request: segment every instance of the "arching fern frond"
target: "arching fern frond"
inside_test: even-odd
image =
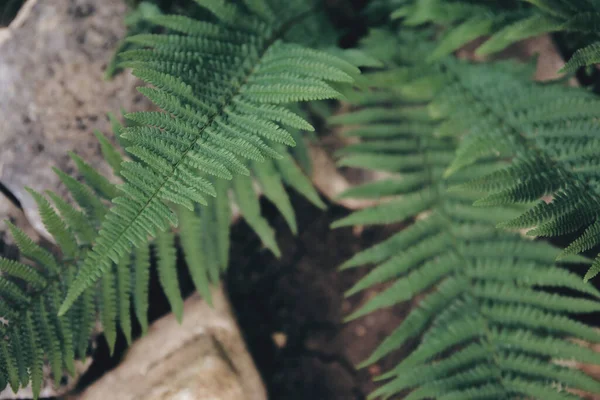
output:
[[[170,230],[160,233],[154,242],[147,243],[110,266],[109,271],[98,284],[86,289],[66,314],[57,318],[58,307],[79,268],[102,222],[99,217],[105,215],[117,186],[99,173],[75,154],[70,154],[83,179],[83,183],[60,171],[60,176],[75,201],[76,206],[52,192],[47,193],[53,204],[43,194],[27,189],[38,205],[44,225],[56,243],[61,253],[54,255],[35,243],[24,233],[11,225],[11,229],[23,257],[32,261],[34,265],[0,258],[0,310],[3,338],[0,342],[0,391],[9,383],[15,391],[31,382],[37,397],[42,381],[42,365],[49,364],[56,382],[62,378],[64,371],[74,374],[74,359],[85,359],[97,318],[101,322],[103,331],[112,352],[120,329],[129,344],[132,339],[132,324],[130,312],[132,307],[144,334],[148,328],[150,252],[153,247],[156,255],[159,281],[178,320],[183,319],[183,300],[179,288],[175,238],[178,233],[187,266],[201,295],[210,302],[209,285],[217,283],[228,263],[230,226],[233,204],[228,201],[232,185],[226,180],[212,180],[216,193],[222,200],[191,211],[183,207],[175,209],[182,223],[178,232]],[[261,188],[286,216],[292,229],[297,222],[282,184],[291,186],[318,206],[324,206],[311,183],[282,144],[278,149],[282,158],[266,163],[249,163],[247,168],[257,179]],[[235,194],[243,214],[253,228],[269,232],[267,243],[274,252],[279,252],[272,229],[261,215],[258,196],[249,177],[236,178],[249,191]],[[116,174],[125,159],[105,136],[96,132],[104,156],[109,162]],[[124,132],[125,128],[114,121],[115,132]],[[306,145],[300,139],[299,149]],[[39,359],[30,355],[39,353]],[[30,316],[31,328],[27,325]]]
[[[600,309],[600,291],[553,261],[561,251],[546,243],[533,241],[496,229],[496,224],[521,213],[522,207],[502,204],[483,209],[471,205],[480,195],[475,190],[447,191],[448,187],[471,181],[501,167],[503,162],[488,158],[477,160],[472,168],[462,169],[449,176],[445,175],[457,147],[456,138],[437,136],[446,122],[426,117],[428,104],[435,99],[409,99],[403,91],[412,81],[411,65],[365,75],[370,82],[379,82],[384,77],[396,76],[374,92],[364,93],[368,106],[329,119],[332,125],[350,125],[347,134],[360,138],[360,143],[350,145],[342,151],[341,164],[386,171],[392,174],[389,178],[352,189],[346,196],[382,199],[382,204],[351,214],[333,226],[385,224],[414,218],[415,222],[386,240],[356,255],[342,265],[344,269],[374,265],[366,275],[348,291],[348,296],[384,282],[388,287],[351,314],[348,319],[358,318],[376,310],[420,297],[419,301],[395,330],[362,365],[369,365],[412,342],[417,344],[399,364],[379,377],[383,385],[369,397],[389,399],[400,395],[407,399],[527,398],[546,399],[576,399],[566,389],[578,389],[597,394],[600,384],[579,370],[555,363],[558,358],[600,364],[600,356],[572,342],[573,337],[592,342],[600,340],[598,331],[569,317],[573,314],[593,312]],[[414,74],[427,80],[433,85],[428,92],[435,96],[439,80],[430,78],[418,64]],[[474,121],[463,116],[469,111],[452,108],[468,124]],[[569,256],[564,262],[587,262],[583,257]],[[569,289],[568,295],[555,291],[562,288]],[[380,95],[380,101],[373,101],[372,93]]]
[[[214,186],[199,171],[223,178],[247,172],[243,159],[259,161],[279,156],[272,144],[295,144],[292,136],[284,129],[284,125],[298,125],[298,119],[285,110],[274,106],[292,102],[330,98],[340,96],[326,81],[351,82],[358,69],[338,57],[283,41],[286,31],[298,21],[310,14],[311,10],[304,0],[264,7],[272,10],[254,15],[252,1],[241,5],[227,2],[196,0],[199,5],[208,9],[215,17],[210,21],[192,21],[184,18],[186,23],[172,24],[169,18],[163,23],[171,29],[178,27],[182,34],[140,35],[128,39],[151,48],[129,52],[125,65],[133,67],[133,73],[156,87],[139,90],[163,109],[165,113],[145,112],[132,114],[128,117],[144,126],[125,129],[122,136],[131,141],[136,137],[139,141],[127,150],[139,160],[122,164],[121,174],[127,180],[121,187],[123,195],[113,200],[114,204],[103,223],[92,251],[87,256],[60,309],[61,316],[86,288],[93,284],[113,262],[117,262],[135,246],[143,244],[147,239],[177,223],[177,217],[166,203],[175,203],[193,210],[195,203],[207,203],[206,197],[215,195]],[[273,105],[271,111],[258,114],[253,109]]]
[[[555,236],[574,233],[585,229],[584,233],[564,250],[564,254],[576,254],[592,248],[600,242],[596,227],[600,199],[597,172],[598,144],[595,136],[597,132],[600,101],[596,95],[584,89],[565,86],[562,82],[538,83],[531,81],[531,66],[510,62],[475,64],[448,57],[437,62],[421,66],[415,74],[405,73],[397,76],[397,90],[403,93],[410,92],[424,84],[430,83],[430,96],[425,113],[440,123],[435,132],[437,137],[455,137],[460,141],[455,157],[446,170],[448,176],[464,168],[476,168],[471,165],[481,159],[512,160],[511,165],[460,186],[456,190],[469,189],[489,194],[476,201],[477,206],[524,204],[523,214],[500,222],[499,226],[512,229],[534,228],[527,233],[532,236]],[[585,278],[590,280],[600,269],[600,257],[594,263]],[[403,54],[396,62],[407,62],[414,59]]]

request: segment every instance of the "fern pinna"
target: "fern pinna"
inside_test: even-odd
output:
[[[483,56],[499,52],[517,41],[552,32],[566,32],[576,39],[582,48],[576,51],[562,70],[573,71],[580,67],[600,62],[600,43],[597,28],[600,18],[600,0],[498,0],[494,1],[484,0],[410,0],[404,1],[384,0],[375,2],[388,11],[392,11],[391,15],[393,19],[402,18],[405,24],[415,26],[427,23],[436,23],[448,28],[433,51],[428,57],[432,61],[447,55],[471,41],[482,37],[489,36],[475,51],[476,55]]]
[[[351,82],[358,71],[354,66],[334,56],[284,41],[286,31],[315,11],[306,1],[270,2],[263,0],[246,0],[241,4],[219,0],[195,0],[199,5],[210,11],[212,18],[206,21],[196,21],[184,16],[160,16],[153,21],[179,33],[158,35],[144,34],[127,39],[150,48],[125,53],[125,66],[133,67],[133,73],[156,87],[139,90],[166,112],[136,112],[126,117],[143,125],[126,130],[123,136],[133,144],[127,151],[138,159],[123,164],[121,172],[126,181],[103,223],[92,250],[87,255],[60,309],[61,316],[80,294],[134,246],[142,244],[150,237],[178,222],[177,216],[166,203],[175,203],[193,210],[195,203],[207,203],[206,196],[216,196],[215,186],[198,171],[220,178],[230,179],[236,174],[248,174],[248,169],[242,160],[262,161],[280,156],[271,143],[292,145],[296,142],[284,127],[306,128],[306,122],[280,104],[336,97],[340,94],[325,82]]]
[[[336,222],[334,226],[385,224],[412,219],[414,223],[386,240],[356,255],[343,265],[342,270],[375,264],[366,275],[346,293],[351,295],[377,284],[387,283],[388,287],[352,313],[347,319],[359,318],[375,310],[420,297],[405,319],[361,366],[369,365],[410,343],[412,350],[397,366],[378,377],[383,385],[371,394],[371,398],[438,399],[575,399],[574,389],[598,394],[600,383],[578,370],[557,361],[565,359],[600,365],[600,355],[572,342],[572,338],[593,342],[600,341],[600,332],[569,317],[573,314],[594,312],[600,309],[600,291],[553,261],[561,251],[547,243],[529,240],[515,234],[496,229],[496,224],[519,215],[524,207],[498,204],[484,210],[471,204],[481,195],[475,190],[448,191],[449,187],[476,179],[502,167],[502,162],[492,158],[480,159],[471,167],[447,176],[457,148],[457,139],[443,135],[449,125],[431,114],[431,103],[440,89],[456,96],[457,89],[439,79],[439,69],[411,63],[410,58],[420,59],[413,43],[418,36],[409,35],[396,44],[401,56],[389,60],[403,63],[388,70],[363,75],[377,90],[353,94],[356,110],[332,117],[329,121],[333,126],[345,126],[344,134],[360,140],[341,150],[341,165],[384,171],[391,177],[351,189],[344,196],[381,199],[381,204],[352,214]],[[454,110],[460,123],[471,124],[475,121],[465,117],[471,104],[462,107],[457,94]],[[563,262],[587,262],[582,256],[568,256]],[[459,63],[455,68],[464,68],[465,76],[475,72]],[[513,77],[521,76],[525,70],[521,66]],[[379,40],[389,35],[377,31]],[[498,69],[510,69],[510,65],[500,65]],[[507,101],[515,102],[518,98],[509,97]]]

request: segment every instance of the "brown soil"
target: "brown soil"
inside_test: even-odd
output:
[[[377,228],[354,232],[351,228],[334,230],[328,229],[331,223],[347,214],[346,210],[332,205],[324,212],[315,208],[302,199],[293,198],[299,224],[299,234],[294,237],[276,211],[264,201],[263,208],[278,233],[278,242],[282,251],[282,259],[277,259],[267,250],[262,250],[257,238],[245,223],[238,223],[233,229],[230,268],[225,282],[242,331],[257,365],[262,374],[271,399],[299,399],[340,400],[363,399],[375,387],[372,377],[396,364],[400,354],[388,358],[381,363],[362,370],[356,370],[354,366],[367,357],[383,338],[393,331],[406,314],[408,305],[402,305],[377,312],[359,320],[343,324],[342,317],[374,295],[376,290],[367,291],[345,299],[343,293],[368,272],[364,268],[338,272],[337,267],[357,252],[381,240],[391,233],[392,229]]]

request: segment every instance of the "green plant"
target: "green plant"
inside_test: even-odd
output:
[[[79,207],[74,206],[53,192],[46,193],[52,203],[42,194],[29,190],[39,207],[44,225],[56,242],[60,255],[55,255],[33,242],[19,229],[8,223],[22,256],[30,261],[25,263],[0,257],[0,294],[3,300],[0,304],[0,313],[5,322],[1,332],[10,341],[2,340],[0,346],[0,388],[9,384],[14,391],[31,383],[37,397],[42,380],[42,365],[47,357],[56,385],[61,380],[64,371],[74,374],[74,360],[85,359],[98,314],[109,348],[113,351],[119,326],[129,344],[132,339],[132,324],[130,312],[132,305],[143,334],[148,330],[148,296],[150,253],[155,252],[159,281],[178,320],[183,319],[183,299],[180,291],[176,263],[176,237],[178,235],[185,260],[196,289],[210,303],[210,285],[218,282],[221,274],[228,264],[230,222],[233,204],[272,252],[279,254],[273,230],[261,215],[258,200],[249,178],[234,179],[233,185],[223,180],[214,182],[220,201],[190,210],[184,207],[174,208],[181,223],[179,229],[160,232],[153,244],[141,246],[112,266],[101,282],[87,289],[66,316],[57,317],[58,306],[96,235],[97,230],[109,208],[109,201],[117,196],[119,187],[100,174],[74,153],[70,155],[84,179],[83,184],[61,171],[56,171]],[[283,186],[283,180],[321,208],[323,204],[312,185],[286,149],[282,149],[278,160],[251,165],[250,169],[266,196],[279,208],[294,232],[296,219]],[[113,167],[114,177],[119,176],[124,158],[102,133],[96,132],[105,159]],[[128,130],[112,119],[118,139]],[[227,200],[229,189],[234,193],[235,205]],[[299,148],[305,144],[299,140]]]
[[[443,39],[428,54],[438,56],[429,59],[431,67],[440,71],[435,77],[441,88],[429,106],[429,113],[445,122],[438,130],[439,135],[455,136],[461,139],[455,158],[447,171],[447,175],[468,166],[482,157],[512,158],[512,165],[462,186],[475,188],[492,194],[477,201],[478,206],[534,202],[526,212],[511,221],[503,221],[500,225],[505,228],[533,228],[527,234],[534,236],[557,236],[576,232],[582,228],[587,228],[562,254],[572,254],[588,250],[600,243],[596,209],[598,208],[597,177],[595,172],[597,148],[595,136],[599,102],[594,94],[581,89],[567,87],[561,82],[543,84],[531,82],[530,76],[514,77],[509,69],[486,68],[457,62],[453,57],[438,58],[455,48],[439,49],[445,45]],[[585,278],[590,278],[600,271],[600,259],[597,258]],[[455,3],[435,2],[440,7]],[[464,44],[465,36],[455,44]]]
[[[489,111],[492,103],[495,111],[514,107],[514,115],[528,115],[517,111],[519,106],[536,108],[537,99],[555,99],[556,87],[545,85],[534,93],[526,77],[531,68],[512,64],[480,65],[449,59],[438,65],[423,66],[413,44],[417,40],[426,41],[426,36],[408,33],[395,38],[397,53],[388,60],[392,67],[362,76],[375,90],[354,95],[355,110],[329,118],[331,125],[347,125],[346,136],[361,139],[358,143],[348,145],[341,151],[340,165],[385,171],[393,176],[348,190],[343,196],[382,200],[380,204],[354,213],[333,224],[334,228],[352,225],[386,224],[413,219],[414,223],[386,240],[358,254],[342,265],[342,269],[376,265],[345,294],[350,295],[385,282],[386,288],[351,314],[348,319],[358,318],[378,309],[421,297],[418,303],[398,327],[361,366],[369,365],[410,343],[409,354],[396,367],[377,378],[386,382],[370,397],[417,399],[518,398],[565,399],[575,398],[564,389],[577,389],[595,393],[600,392],[600,383],[578,370],[555,363],[559,358],[598,364],[600,356],[570,341],[572,337],[593,342],[600,341],[600,332],[570,318],[569,315],[598,311],[600,292],[553,261],[561,251],[547,243],[534,241],[497,230],[495,224],[520,216],[526,207],[489,201],[491,209],[482,209],[471,204],[480,197],[479,185],[468,184],[505,170],[503,157],[484,157],[499,149],[485,144],[478,148],[485,150],[470,167],[448,174],[461,159],[458,134],[471,126],[480,127],[479,138],[486,132],[503,129],[508,123]],[[507,88],[518,87],[530,96],[501,96]],[[588,263],[584,257],[567,256],[562,262]],[[558,294],[556,288],[569,288],[571,294]],[[519,175],[503,174],[507,181]],[[382,43],[382,32],[377,32],[377,42]],[[447,190],[460,184],[461,190]]]
[[[498,52],[518,41],[551,32],[564,32],[578,36],[578,40],[586,45],[575,53],[563,69],[567,71],[575,71],[578,67],[598,63],[600,59],[597,25],[600,20],[600,3],[596,0],[516,0],[512,1],[426,0],[410,0],[406,1],[383,1],[388,7],[397,6],[391,18],[403,18],[405,24],[413,26],[429,23],[440,24],[448,28],[434,50],[428,55],[428,59],[435,60],[447,55],[469,42],[487,35],[492,35],[478,47],[475,54],[483,56]]]
[[[513,398],[572,399],[576,390],[600,392],[600,383],[560,361],[564,359],[600,364],[600,357],[570,340],[600,341],[600,332],[576,320],[576,315],[600,311],[600,292],[571,271],[591,261],[578,254],[599,244],[597,151],[598,99],[591,91],[565,86],[565,80],[541,84],[530,81],[536,65],[511,61],[475,64],[457,59],[450,53],[482,35],[494,34],[479,50],[480,55],[495,52],[520,39],[549,31],[582,31],[581,42],[594,41],[597,1],[374,0],[366,12],[377,25],[356,49],[337,48],[338,35],[318,2],[270,0],[194,0],[175,15],[164,15],[153,2],[142,2],[132,11],[129,35],[107,73],[126,67],[150,85],[139,90],[164,111],[126,114],[126,127],[114,123],[117,139],[126,152],[125,157],[104,136],[97,134],[105,159],[113,167],[114,177],[104,177],[73,153],[72,157],[85,183],[57,170],[78,207],[49,192],[48,198],[32,191],[44,222],[61,252],[56,255],[36,244],[14,226],[9,226],[27,264],[0,258],[0,333],[0,388],[9,384],[15,390],[32,382],[35,396],[39,394],[44,363],[49,363],[56,381],[87,353],[97,312],[110,347],[115,343],[118,326],[131,341],[131,303],[143,331],[147,330],[149,252],[156,254],[159,279],[176,317],[182,319],[182,300],[177,277],[175,244],[178,239],[196,288],[210,303],[209,285],[216,282],[228,262],[231,195],[241,214],[271,252],[279,253],[273,230],[261,214],[255,185],[278,208],[292,231],[296,230],[295,214],[283,185],[290,186],[319,207],[325,206],[304,173],[308,158],[302,132],[314,130],[308,121],[315,108],[298,106],[299,102],[344,97],[355,109],[328,119],[331,125],[345,126],[356,142],[340,150],[340,165],[387,172],[390,177],[351,189],[342,196],[380,199],[381,203],[336,222],[333,227],[413,221],[412,225],[344,263],[344,269],[376,264],[348,295],[386,282],[389,286],[347,318],[357,318],[377,309],[421,297],[408,316],[363,365],[373,363],[397,349],[416,343],[402,363],[379,377],[384,383],[371,397],[419,399]],[[523,236],[524,227],[530,236],[554,236],[586,230],[565,250]],[[566,69],[596,61],[594,44],[574,56]],[[586,279],[600,271],[600,257],[593,262]],[[400,35],[387,17],[401,18]],[[382,68],[360,75],[358,67]]]
[[[77,274],[59,311],[63,315],[83,291],[97,280],[108,268],[131,250],[170,225],[177,224],[177,217],[164,202],[175,203],[191,209],[195,203],[207,204],[206,196],[216,196],[213,184],[197,172],[228,180],[236,174],[248,175],[248,169],[243,160],[263,161],[279,155],[270,143],[293,145],[296,141],[283,127],[307,128],[304,121],[280,104],[337,97],[339,93],[324,81],[351,82],[359,70],[351,64],[331,55],[284,41],[285,35],[294,25],[314,12],[312,6],[301,0],[285,4],[276,3],[274,9],[265,1],[247,1],[242,5],[218,1],[196,0],[214,15],[213,22],[193,20],[184,16],[160,16],[153,21],[181,33],[162,35],[142,34],[127,39],[151,49],[133,50],[123,55],[135,75],[152,84],[156,88],[140,88],[141,92],[167,112],[145,112],[130,114],[126,117],[144,126],[131,128],[123,136],[134,144],[127,150],[139,160],[123,163],[121,173],[126,182],[102,224],[99,235]]]
[[[196,288],[210,302],[209,284],[219,279],[220,272],[227,264],[229,240],[230,207],[227,192],[231,189],[240,212],[272,252],[279,253],[272,228],[260,215],[260,206],[250,179],[233,176],[239,173],[255,177],[265,195],[280,209],[293,232],[296,220],[282,183],[290,184],[320,208],[325,205],[283,144],[301,143],[293,154],[305,154],[300,130],[313,130],[292,103],[335,96],[339,93],[322,80],[351,82],[358,69],[341,58],[280,41],[285,34],[296,35],[294,28],[317,12],[302,2],[276,10],[263,1],[248,1],[243,7],[199,0],[198,4],[218,16],[205,23],[182,15],[151,18],[153,23],[184,31],[179,34],[131,36],[143,48],[123,53],[126,66],[134,67],[135,73],[156,87],[139,89],[167,112],[127,113],[128,127],[115,126],[115,133],[131,159],[126,161],[104,137],[98,136],[105,158],[125,184],[115,185],[73,153],[72,158],[86,181],[86,185],[57,170],[80,210],[54,194],[49,194],[58,212],[41,194],[30,191],[40,208],[44,223],[61,251],[60,259],[30,240],[20,229],[10,226],[22,256],[32,261],[33,265],[2,259],[1,269],[3,334],[0,377],[16,391],[31,381],[35,397],[39,395],[44,361],[50,362],[55,383],[61,380],[64,365],[68,373],[74,373],[74,359],[85,358],[97,310],[108,343],[113,349],[118,323],[126,338],[131,341],[130,301],[144,332],[147,326],[149,263],[148,237],[155,236],[159,279],[177,317],[181,320],[182,304],[175,266],[174,236],[169,224],[180,220],[181,245]],[[73,307],[58,314],[60,301],[75,290],[77,295],[68,302]],[[204,194],[220,195],[220,201],[205,202]],[[99,267],[108,273],[97,283]],[[134,252],[130,249],[131,240],[138,246]],[[77,282],[85,282],[85,288],[77,287]]]

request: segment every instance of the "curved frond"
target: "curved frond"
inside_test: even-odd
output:
[[[438,128],[447,122],[431,116],[427,122],[429,129],[389,129],[385,136],[362,134],[360,143],[341,153],[341,161],[353,157],[375,158],[388,143],[386,153],[398,161],[385,167],[394,175],[381,183],[371,183],[352,189],[348,195],[361,198],[382,199],[382,205],[353,213],[333,226],[384,224],[415,218],[414,223],[388,239],[358,254],[344,264],[343,269],[371,266],[368,273],[348,291],[348,295],[367,289],[376,284],[385,284],[386,288],[349,315],[348,319],[358,318],[379,309],[420,297],[418,303],[396,329],[361,366],[371,365],[399,348],[408,349],[408,356],[395,367],[379,376],[383,384],[369,397],[386,399],[401,395],[408,399],[523,398],[563,399],[572,398],[564,388],[598,392],[600,384],[576,369],[552,362],[564,358],[594,364],[600,363],[600,356],[570,341],[573,337],[592,342],[600,340],[598,331],[571,318],[573,314],[591,312],[600,308],[600,291],[553,261],[561,251],[546,243],[527,240],[518,235],[498,230],[494,226],[507,218],[518,218],[523,208],[495,203],[484,209],[471,205],[481,195],[477,187],[467,184],[502,168],[504,162],[491,157],[477,157],[470,168],[459,169],[450,175],[445,173],[451,165],[454,152],[461,147],[456,137],[437,137]],[[400,94],[331,119],[332,124],[344,124],[370,112],[381,113],[382,109],[401,110],[388,124],[402,126],[424,120],[422,114],[407,112],[416,105],[406,103]],[[440,115],[457,119],[466,128],[476,119],[468,114],[480,111],[481,106],[461,103],[466,97],[451,82],[439,94],[434,91],[430,100],[421,103],[452,108]],[[452,64],[445,69],[464,68],[464,79],[471,78],[472,85],[488,83],[477,80],[475,67]],[[378,130],[378,119],[360,121],[360,131]],[[514,76],[512,82],[503,81],[498,90],[508,91],[517,84]],[[397,93],[388,85],[377,87],[378,92]],[[520,103],[519,97],[508,95],[505,103]],[[365,75],[375,82],[383,71]],[[582,256],[564,262],[589,262]],[[486,92],[498,102],[506,97]],[[449,100],[440,103],[438,99],[446,92]],[[568,288],[570,292],[556,292],[551,288]],[[484,105],[486,93],[475,98]],[[463,185],[463,190],[447,190],[455,185]],[[404,345],[417,342],[416,348],[409,349]],[[498,79],[498,75],[490,75],[490,83]],[[504,109],[499,104],[495,112]]]
[[[297,125],[304,125],[286,111],[274,107],[259,115],[253,109],[294,102],[330,98],[341,96],[328,82],[350,82],[357,69],[347,62],[329,54],[284,41],[287,30],[312,12],[304,1],[295,1],[272,10],[277,16],[276,20],[269,18],[270,13],[259,3],[248,3],[248,11],[235,3],[197,0],[198,4],[212,13],[218,22],[199,21],[195,29],[189,20],[182,24],[183,34],[145,35],[130,36],[129,41],[148,48],[125,54],[125,66],[133,67],[133,73],[152,84],[155,88],[140,88],[141,92],[163,109],[165,113],[136,113],[130,117],[143,125],[155,128],[155,133],[165,132],[151,140],[142,138],[127,150],[138,160],[121,164],[121,173],[126,182],[121,186],[122,195],[113,200],[113,206],[104,220],[98,237],[91,252],[87,253],[86,258],[60,309],[62,315],[87,287],[91,286],[113,263],[117,263],[134,246],[138,246],[169,226],[177,224],[176,215],[166,203],[174,203],[193,210],[195,203],[207,203],[207,197],[215,195],[214,186],[207,180],[199,176],[199,170],[221,176],[244,172],[243,159],[261,160],[279,157],[273,146],[278,143],[293,145],[294,141],[283,125],[284,121]],[[138,128],[124,128],[122,138],[139,133]],[[165,20],[165,24],[172,27],[172,20]]]

